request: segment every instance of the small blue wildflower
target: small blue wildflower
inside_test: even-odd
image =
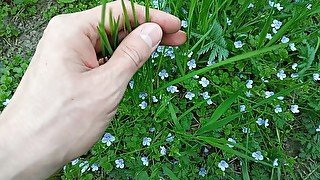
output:
[[[271,40],[272,38],[272,34],[268,33],[267,32],[266,39],[267,39]]]
[[[246,110],[246,106],[244,105],[240,105],[240,112],[245,112]]]
[[[6,106],[10,103],[11,99],[7,99],[2,103],[5,107]]]
[[[159,75],[162,80],[164,80],[164,79],[169,77],[169,75],[165,69],[164,69],[160,71],[158,75]]]
[[[271,25],[271,28],[272,26],[275,30],[279,30],[281,28],[282,24],[282,22],[275,19],[275,21],[274,19]]]
[[[281,40],[281,42],[285,44],[289,42],[290,40],[288,37],[284,36],[283,36]]]
[[[102,143],[104,143],[108,146],[110,146],[112,143],[113,142],[115,141],[115,137],[109,133],[105,133],[102,139]]]
[[[299,110],[299,106],[297,105],[291,105],[290,111],[291,109],[292,113],[296,113],[294,114],[301,112]]]
[[[280,11],[284,9],[280,4],[281,3],[276,3],[274,7],[275,7],[279,10],[277,11]]]
[[[210,66],[216,63],[214,59],[209,60],[207,62],[207,66]]]
[[[91,169],[93,172],[98,171],[99,167],[100,166],[96,163],[95,163],[91,165]]]
[[[289,43],[289,48],[290,46],[291,51],[297,51],[297,50],[294,43]]]
[[[226,22],[228,26],[231,26],[232,22],[232,20],[230,20],[227,16],[227,18]]]
[[[249,98],[253,96],[253,94],[249,91],[248,90],[245,94],[247,98],[248,97]]]
[[[312,4],[307,4],[307,9],[311,10],[312,8]]]
[[[247,80],[246,85],[247,88],[249,89],[253,88],[253,80]]]
[[[270,7],[274,7],[275,6],[275,2],[269,0],[269,2],[268,2]]]
[[[246,134],[247,133],[249,132],[249,129],[246,127],[242,127],[242,132]]]
[[[148,157],[141,157],[141,162],[142,160],[143,165],[148,166],[149,165],[149,161]]]
[[[199,175],[203,177],[205,177],[207,173],[206,169],[202,167],[202,168],[199,169]]]
[[[182,20],[181,23],[181,27],[186,28],[188,27],[188,22],[186,20]]]
[[[164,46],[158,46],[157,49],[158,54],[159,53],[163,53],[165,48]]]
[[[118,168],[123,169],[125,165],[124,162],[124,160],[122,159],[117,159],[116,161],[115,159],[116,168]]]
[[[283,96],[278,96],[277,99],[281,101],[285,99],[284,98]]]
[[[154,59],[160,56],[159,55],[156,51],[152,53],[151,58]]]
[[[264,120],[261,118],[257,118],[259,119],[255,122],[260,126],[263,125],[267,128],[269,125],[268,121],[269,123],[269,120],[268,119]]]
[[[199,82],[202,86],[203,87],[207,87],[209,84],[210,83],[209,80],[208,80],[204,77],[203,76]]]
[[[223,171],[224,171],[229,167],[228,163],[224,160],[221,160],[218,165],[219,168]]]
[[[277,113],[281,113],[282,111],[282,109],[280,105],[276,105],[274,110],[276,114]]]
[[[173,142],[175,136],[170,133],[167,135],[166,141],[169,142]]]
[[[167,86],[167,91],[173,94],[174,93],[179,92],[179,91],[176,86],[172,86],[172,85],[168,87]]]
[[[273,162],[273,167],[278,167],[278,159],[276,158]]]
[[[297,78],[299,77],[299,74],[297,73],[293,73],[292,75],[291,73],[291,78],[294,78],[292,79]]]
[[[160,154],[163,156],[165,156],[167,151],[165,147],[164,146],[160,146]]]
[[[189,61],[188,60],[187,64],[189,68],[189,70],[193,70],[192,69],[196,68],[196,63],[195,59],[193,59]]]
[[[265,91],[265,98],[268,98],[274,95],[275,93],[271,91]]]
[[[320,81],[320,74],[318,73],[314,73],[313,76],[313,80],[316,81]]]
[[[212,105],[213,103],[214,102],[210,99],[208,99],[207,102],[208,105]]]
[[[264,158],[261,152],[259,151],[254,152],[252,153],[252,157],[258,161],[262,161]]]
[[[316,130],[316,132],[320,132],[320,124]]]
[[[158,100],[156,96],[152,96],[152,100],[155,104],[156,102],[157,104]]]
[[[149,132],[153,133],[153,131],[154,133],[156,129],[153,127],[149,129]]]
[[[254,4],[252,3],[250,3],[247,8],[250,9],[250,8],[254,8]]]
[[[296,70],[298,66],[298,64],[297,63],[293,63],[295,64],[291,64],[293,65],[291,66],[293,70]]]
[[[195,96],[195,94],[191,92],[187,92],[185,96],[185,98],[190,99],[188,100],[192,100]]]
[[[147,98],[148,94],[145,92],[140,92],[139,94],[139,98],[143,99],[143,100]]]
[[[243,45],[242,41],[238,41],[234,42],[235,49],[236,47],[238,49],[243,47]]]
[[[81,167],[81,172],[82,174],[87,171],[89,170],[90,166],[88,161],[85,161],[79,164],[80,169]]]
[[[132,79],[129,83],[129,86],[132,90],[134,87],[134,81]]]
[[[236,145],[236,141],[232,138],[228,138],[228,142],[231,142],[231,144],[226,144],[231,148],[235,147],[234,146],[235,143]]]
[[[152,140],[150,137],[144,137],[142,143],[143,146],[150,146],[150,144]]]
[[[165,51],[164,53],[165,57],[170,57],[172,59],[176,58],[175,57],[174,51],[173,47],[169,46]]]
[[[140,103],[139,106],[142,110],[146,109],[148,105],[149,104],[145,101],[144,101]]]
[[[277,76],[280,80],[284,80],[286,78],[286,74],[285,74],[284,70],[281,69],[277,74]]]
[[[79,158],[72,160],[71,163],[72,166],[76,165],[79,161]]]
[[[200,94],[204,99],[205,100],[209,99],[210,97],[209,93],[208,92],[204,92]]]
[[[261,80],[262,82],[267,83],[270,81],[263,78],[265,77],[262,77]]]

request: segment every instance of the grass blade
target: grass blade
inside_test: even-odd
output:
[[[150,16],[150,0],[146,0],[145,3],[145,9],[146,7],[145,11],[147,12],[145,12],[146,18],[146,22],[150,22],[151,21]]]
[[[134,21],[134,28],[138,27],[139,25],[139,24],[136,11],[134,1],[132,0],[130,0],[132,10]]]
[[[171,115],[171,117],[174,123],[177,128],[177,129],[181,131],[183,129],[181,125],[178,120],[177,115],[176,117],[176,112],[172,104],[171,103],[167,106],[169,106],[169,111]]]
[[[167,174],[165,175],[170,176],[168,177],[172,180],[179,180],[179,178],[165,165],[162,166],[162,167],[164,174]]]
[[[235,94],[231,97],[218,106],[219,107],[215,110],[210,119],[210,122],[215,122],[228,110],[237,98],[238,97],[238,93]]]
[[[129,34],[132,30],[129,17],[128,14],[126,6],[124,2],[124,0],[121,0],[122,7],[124,16],[125,26],[125,32],[126,30]]]
[[[157,92],[166,88],[171,85],[182,82],[191,78],[195,75],[200,75],[209,72],[214,69],[218,67],[226,65],[232,63],[258,56],[259,56],[268,52],[280,49],[287,46],[286,44],[279,44],[281,45],[276,45],[269,47],[246,53],[236,56],[232,57],[220,62],[204,68],[192,72],[174,80],[170,82],[159,88],[156,92]]]
[[[202,101],[204,102],[201,102],[195,105],[186,111],[180,116],[178,117],[178,121],[185,117],[187,115],[195,109],[199,107],[205,103],[207,101]]]
[[[105,0],[102,1],[102,6],[101,21],[97,29],[98,29],[99,35],[101,39],[101,49],[103,57],[107,57],[107,50],[110,56],[113,54],[113,51],[110,44],[107,34],[105,30],[105,26],[106,10],[106,5],[107,1]]]

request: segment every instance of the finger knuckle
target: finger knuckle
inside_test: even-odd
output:
[[[123,53],[123,55],[125,55],[127,59],[131,60],[138,69],[141,65],[141,61],[142,57],[140,52],[138,52],[134,46],[130,45],[124,45],[122,49],[121,49]]]

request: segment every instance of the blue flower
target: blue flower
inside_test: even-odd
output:
[[[141,157],[141,162],[142,160],[143,165],[148,166],[149,164],[149,162],[148,157]]]
[[[249,91],[248,90],[245,94],[247,98],[248,97],[249,98],[253,96],[253,94]]]
[[[275,93],[271,91],[265,91],[265,98],[268,98],[274,95]]]
[[[320,74],[318,73],[314,73],[313,76],[313,80],[316,81],[320,81]]]
[[[189,61],[188,60],[187,64],[189,68],[189,70],[193,70],[192,69],[196,68],[196,63],[195,59],[193,59]]]
[[[173,142],[175,136],[170,133],[169,133],[166,139],[167,142]]]
[[[320,124],[317,129],[316,127],[316,132],[320,132]]]
[[[172,85],[168,87],[167,86],[167,91],[173,94],[174,93],[179,92],[179,91],[176,86],[172,86]]]
[[[242,127],[242,132],[246,134],[247,133],[249,132],[249,129],[246,127]]]
[[[252,3],[251,2],[248,6],[248,9],[253,8],[254,8],[254,4]]]
[[[203,177],[205,177],[207,173],[206,169],[202,167],[202,168],[199,169],[199,175]]]
[[[167,151],[165,147],[164,146],[160,146],[160,154],[163,156],[165,156]]]
[[[238,41],[234,42],[235,49],[236,47],[238,49],[243,47],[243,45],[242,41]]]
[[[228,142],[231,142],[231,144],[226,144],[231,148],[235,147],[234,146],[235,143],[236,145],[236,141],[232,138],[228,138]]]
[[[143,146],[150,146],[150,144],[152,140],[152,139],[148,137],[144,137],[142,143]]]
[[[6,106],[10,103],[11,99],[7,99],[2,103],[5,107]]]
[[[213,103],[214,102],[210,99],[208,99],[207,102],[208,105],[212,105]]]
[[[169,46],[165,51],[164,53],[165,57],[170,57],[172,59],[176,58],[175,57],[174,51],[173,47]]]
[[[259,151],[254,152],[252,153],[252,157],[258,161],[262,161],[264,158],[261,152]]]
[[[115,141],[115,137],[109,133],[105,133],[102,139],[102,143],[106,143],[107,146],[110,146],[112,143],[113,142]]]
[[[139,98],[143,99],[143,100],[147,98],[148,94],[145,92],[140,92],[139,97]]]
[[[219,168],[223,171],[224,171],[229,167],[228,163],[224,160],[221,160],[218,165]]]
[[[187,92],[185,96],[185,98],[190,99],[188,100],[192,100],[195,96],[195,94],[191,92]]]
[[[280,105],[276,105],[275,107],[275,111],[274,109],[275,113],[281,113],[282,111],[282,109]]]
[[[159,75],[162,80],[164,80],[164,79],[169,77],[169,75],[165,69],[164,69],[160,71],[158,75]]]
[[[280,4],[281,3],[277,3],[273,6],[275,7],[279,10],[277,11],[280,11],[284,9]]]
[[[117,159],[116,161],[115,159],[116,168],[120,168],[123,169],[125,165],[124,162],[124,160],[122,159]]]
[[[272,38],[272,34],[268,33],[267,32],[266,39],[267,39],[271,40]]]
[[[79,158],[72,160],[71,163],[72,166],[76,165],[79,161]]]
[[[80,169],[81,167],[81,172],[82,174],[88,170],[89,170],[89,168],[90,166],[88,161],[85,161],[79,164]]]
[[[232,22],[232,20],[230,20],[227,16],[227,18],[226,22],[228,26],[231,26]]]
[[[165,48],[164,46],[158,46],[157,51],[159,53],[163,53]]]
[[[252,86],[253,84],[253,80],[249,80],[246,82],[246,86],[249,90],[250,89],[254,86]]]
[[[281,80],[285,79],[286,78],[286,74],[285,74],[284,70],[280,70],[277,74],[277,77]]]
[[[152,100],[155,104],[156,102],[157,104],[158,100],[156,96],[152,96]]]
[[[283,36],[281,40],[281,42],[285,44],[289,42],[290,40],[288,37],[284,36]]]
[[[290,46],[291,51],[296,51],[297,50],[294,43],[289,43],[289,48]]]
[[[281,28],[282,24],[282,22],[275,19],[275,21],[274,19],[271,25],[271,28],[272,26],[275,30],[279,30]]]
[[[95,163],[91,165],[91,169],[93,172],[98,171],[99,167],[100,166],[96,163]]]
[[[257,118],[259,119],[255,122],[260,126],[263,125],[267,128],[269,125],[268,121],[270,121],[268,119],[264,120],[261,118]]]
[[[160,56],[159,55],[156,51],[154,51],[151,56],[152,59],[154,59]]]
[[[181,27],[186,28],[188,27],[188,22],[186,20],[182,20],[181,23]]]
[[[149,128],[149,130],[151,133],[155,132],[156,129],[153,127],[151,128]]]
[[[240,112],[245,112],[246,110],[246,106],[244,105],[240,105]]]
[[[298,108],[300,107],[297,105],[291,105],[290,111],[291,109],[292,113],[299,113],[300,112]]]
[[[307,9],[311,10],[312,8],[312,4],[307,4]]]
[[[273,162],[273,167],[278,167],[278,159],[276,158]]]
[[[209,99],[210,97],[209,93],[207,92],[202,93],[200,94],[204,99],[205,100]]]
[[[299,77],[299,74],[297,73],[293,73],[292,75],[291,73],[291,78],[294,78],[292,79],[297,78]]]
[[[207,87],[209,84],[210,83],[209,80],[208,80],[204,77],[203,76],[199,82],[203,87]]]
[[[147,102],[143,101],[143,103],[142,101],[140,105],[139,103],[139,107],[143,110],[146,109],[148,105]]]
[[[132,90],[134,87],[134,81],[132,79],[129,83],[129,86]]]

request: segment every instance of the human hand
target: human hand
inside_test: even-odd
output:
[[[138,18],[141,25],[126,37],[106,64],[99,66],[96,55],[100,50],[99,36],[96,28],[100,20],[101,7],[77,13],[57,16],[51,20],[40,41],[32,61],[10,103],[0,116],[0,160],[5,163],[0,164],[0,179],[9,179],[14,178],[21,179],[43,179],[71,160],[87,152],[102,135],[111,119],[114,115],[126,89],[128,83],[134,74],[150,56],[160,42],[166,45],[179,45],[185,42],[186,38],[185,33],[180,30],[180,20],[172,15],[156,10],[151,10],[150,14],[152,23],[144,23],[144,7],[136,5]],[[111,8],[115,17],[120,16],[121,28],[124,23],[122,15],[121,3],[117,1],[107,4],[107,13]],[[133,23],[131,8],[127,8],[130,19]],[[106,32],[110,27],[106,26]],[[127,7],[131,6],[126,2]]]

